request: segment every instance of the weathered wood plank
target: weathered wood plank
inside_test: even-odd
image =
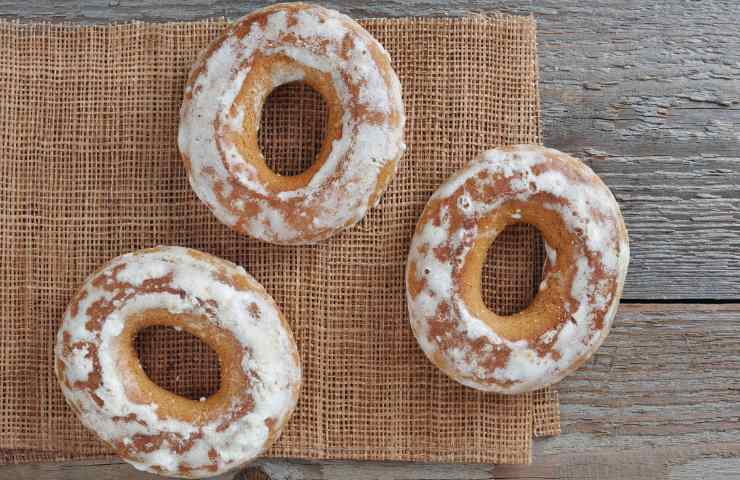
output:
[[[561,384],[560,391],[563,435],[535,443],[535,457],[544,460],[596,455],[635,454],[646,459],[656,456],[672,471],[680,471],[680,466],[693,461],[740,457],[740,306],[623,305],[613,332],[589,364]]]
[[[547,144],[586,159],[613,189],[621,203],[630,230],[633,255],[624,297],[633,299],[740,298],[740,158],[740,32],[737,28],[740,6],[737,2],[596,2],[591,10],[575,2],[553,2],[547,15],[538,15],[543,127]]]
[[[91,460],[60,463],[17,465],[4,466],[0,467],[0,480],[22,480],[26,479],[41,480],[124,480],[162,480],[162,476],[141,472],[128,465],[115,460]],[[214,480],[230,480],[235,478],[237,474],[228,474],[211,478]]]
[[[706,478],[707,472],[711,472],[711,480],[737,480],[740,470],[740,458],[710,458],[708,459],[692,461],[684,464],[673,466],[670,469],[671,478],[678,480],[694,480],[700,478]]]
[[[631,232],[633,257],[624,298],[638,300],[665,299],[740,299],[740,157],[740,28],[740,3],[733,0],[639,2],[599,0],[585,5],[579,1],[456,0],[366,1],[321,2],[355,16],[451,15],[498,10],[518,14],[534,13],[538,21],[543,120],[546,144],[586,159],[619,196]],[[188,20],[216,16],[236,17],[270,2],[234,0],[207,1],[145,0],[30,1],[0,0],[0,14],[25,19],[83,22]]]
[[[614,328],[604,345],[590,362],[560,385],[563,434],[558,437],[536,440],[533,466],[433,465],[387,462],[320,462],[265,460],[261,465],[276,479],[353,479],[388,478],[413,479],[463,478],[552,479],[690,478],[691,473],[706,467],[728,478],[740,478],[740,305],[626,305],[621,308]],[[0,468],[0,478],[91,478],[103,475],[107,478],[150,478],[145,476],[136,477],[128,466],[96,461],[94,468],[80,464],[13,466]]]

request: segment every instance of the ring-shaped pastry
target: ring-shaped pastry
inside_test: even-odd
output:
[[[215,40],[195,64],[187,81],[180,117],[178,144],[193,190],[219,220],[239,232],[269,242],[283,244],[315,243],[359,222],[370,208],[376,205],[396,170],[398,161],[405,149],[403,134],[405,117],[400,85],[387,52],[367,31],[349,17],[322,7],[299,3],[274,5],[254,12],[239,20]],[[258,132],[263,105],[270,92],[282,84],[303,81],[320,93],[328,107],[328,119],[323,144],[315,162],[303,173],[292,176],[279,175],[268,167],[258,144]]]
[[[85,426],[93,431],[125,460],[141,470],[172,476],[195,478],[215,475],[237,467],[255,458],[275,441],[296,405],[301,381],[300,361],[291,332],[272,298],[244,269],[224,260],[195,250],[176,247],[161,247],[123,255],[113,260],[89,277],[67,309],[56,343],[56,373],[67,401]],[[202,340],[217,353],[220,364],[220,388],[215,394],[199,401],[181,397],[158,386],[144,372],[134,348],[136,333],[155,324],[184,330]]]
[[[577,368],[594,353],[607,336],[619,302],[629,262],[628,235],[618,204],[608,188],[591,169],[576,159],[555,150],[532,145],[519,145],[485,152],[453,176],[432,195],[418,223],[411,245],[406,271],[407,299],[411,325],[419,344],[430,360],[454,380],[476,389],[505,393],[526,392],[555,383]],[[547,258],[545,276],[533,301],[526,309],[510,316],[497,315],[484,304],[481,292],[481,273],[488,249],[499,233],[513,223],[531,224],[538,228],[546,242]]]

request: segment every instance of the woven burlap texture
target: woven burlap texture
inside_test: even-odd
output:
[[[224,21],[93,26],[0,23],[0,166],[2,230],[0,237],[0,367],[0,461],[11,463],[109,455],[110,451],[81,425],[65,403],[52,371],[53,341],[67,303],[86,276],[109,258],[158,243],[198,248],[242,265],[273,295],[294,330],[306,375],[299,406],[283,436],[267,455],[276,457],[505,463],[530,462],[532,437],[559,433],[558,401],[552,390],[516,396],[485,394],[457,385],[432,366],[422,354],[408,326],[403,275],[409,240],[426,200],[442,181],[483,149],[499,145],[540,141],[535,28],[532,18],[493,16],[455,19],[373,19],[361,23],[388,48],[402,82],[407,113],[406,156],[382,201],[358,226],[316,246],[279,247],[240,236],[220,224],[191,192],[176,147],[178,113],[185,77],[198,52],[225,27]],[[322,100],[303,86],[285,86],[272,95],[262,123],[262,142],[269,162],[277,171],[294,172],[304,167],[322,136]],[[505,232],[492,248],[484,277],[489,304],[501,312],[513,311],[528,303],[539,279],[543,245],[531,227],[521,226]],[[218,370],[210,353],[196,345],[191,336],[169,331],[141,334],[139,349],[151,376],[162,385],[192,396],[215,389]],[[172,379],[171,371],[185,372]]]

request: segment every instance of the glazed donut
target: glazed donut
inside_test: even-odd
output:
[[[269,242],[281,244],[308,244],[325,239],[361,220],[368,209],[376,205],[396,170],[397,163],[405,149],[403,134],[405,117],[400,85],[389,56],[380,43],[349,17],[325,8],[301,3],[275,5],[254,12],[239,20],[214,41],[194,65],[187,82],[180,114],[178,144],[193,190],[219,220],[239,232]],[[257,140],[262,108],[269,93],[277,87],[295,81],[303,81],[320,93],[328,106],[327,129],[322,147],[313,165],[300,175],[282,176],[272,171],[266,164]]]
[[[154,473],[185,478],[199,478],[218,474],[239,466],[255,458],[275,441],[296,405],[301,381],[300,361],[291,332],[272,298],[243,268],[205,253],[180,247],[161,247],[123,255],[113,260],[89,277],[67,308],[55,345],[55,370],[66,400],[85,426],[96,433],[124,459],[139,469]],[[181,397],[154,384],[143,371],[133,345],[137,332],[152,325],[162,325],[184,330],[201,339],[218,354],[220,365],[220,388],[214,395],[199,401]]]
[[[432,363],[461,384],[481,390],[503,393],[527,392],[557,382],[576,369],[595,352],[607,336],[619,302],[629,262],[629,249],[627,231],[615,198],[595,173],[580,161],[555,150],[532,145],[519,145],[485,152],[443,184],[431,197],[420,218],[412,241],[406,269],[407,299],[411,326],[420,346]],[[546,243],[547,259],[544,278],[532,303],[525,310],[510,316],[500,316],[485,307],[481,293],[481,274],[488,247],[505,227],[516,222],[538,227]]]

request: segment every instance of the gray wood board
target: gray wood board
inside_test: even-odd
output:
[[[606,342],[589,363],[559,385],[563,433],[558,437],[535,440],[534,464],[529,466],[441,465],[388,462],[321,462],[264,460],[261,465],[275,479],[352,479],[389,478],[417,479],[458,478],[555,479],[683,479],[696,478],[696,472],[707,472],[706,478],[740,478],[740,376],[740,305],[625,305],[621,309],[612,332]],[[0,478],[130,478],[149,478],[142,474],[137,477],[128,465],[106,462],[75,462],[62,465],[9,466],[0,468]]]
[[[694,2],[676,0],[659,2],[550,0],[533,2],[467,0],[361,1],[321,2],[357,17],[392,16],[462,15],[468,12],[501,11],[518,14],[534,13],[538,26],[543,124],[546,144],[583,158],[606,180],[620,201],[630,230],[632,245],[632,262],[624,296],[627,300],[684,299],[740,299],[740,70],[740,3],[734,0]],[[0,15],[21,18],[92,23],[137,20],[157,21],[198,19],[217,16],[233,18],[271,2],[231,0],[210,1],[146,0],[30,1],[0,0]]]

